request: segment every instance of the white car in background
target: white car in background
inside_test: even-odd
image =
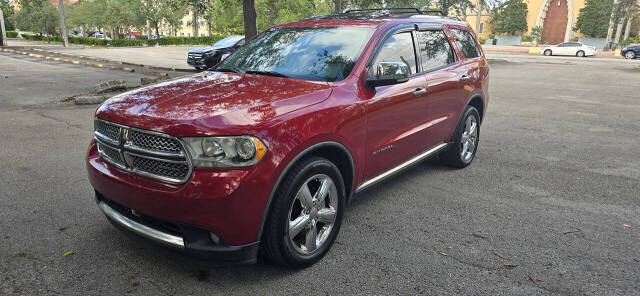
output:
[[[541,54],[547,56],[558,55],[575,56],[579,57],[594,56],[597,51],[595,47],[590,46],[577,42],[566,42],[553,46],[545,47],[541,50]]]

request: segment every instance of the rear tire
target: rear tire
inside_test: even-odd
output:
[[[451,145],[441,156],[444,162],[450,166],[457,168],[463,168],[471,164],[471,163],[475,157],[479,141],[480,131],[480,116],[478,110],[472,106],[467,106],[462,116],[454,134]]]
[[[339,232],[346,203],[346,197],[343,179],[339,170],[333,163],[326,159],[318,157],[310,157],[295,165],[286,176],[277,190],[273,200],[271,210],[265,225],[265,241],[264,249],[265,253],[270,260],[276,263],[297,268],[307,267],[317,262],[326,254],[333,244]]]
[[[544,55],[547,56],[552,56],[552,51],[549,49],[548,49],[544,51]]]

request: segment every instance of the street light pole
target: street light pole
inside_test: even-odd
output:
[[[1,41],[0,46],[7,46],[7,38],[5,29],[4,18],[2,10],[0,8],[0,38],[2,42]]]
[[[66,28],[64,10],[64,5],[63,0],[59,0],[58,2],[58,6],[60,17],[61,27],[61,31],[63,42],[63,46],[66,47],[68,46],[68,38]]]

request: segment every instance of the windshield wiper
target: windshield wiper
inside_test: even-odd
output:
[[[290,77],[288,76],[277,72],[267,71],[249,70],[247,71],[245,71],[245,73],[250,74],[262,75],[279,77],[288,78]]]

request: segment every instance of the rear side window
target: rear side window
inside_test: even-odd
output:
[[[381,62],[401,62],[406,63],[410,70],[410,74],[415,74],[417,70],[416,58],[414,48],[413,40],[411,32],[403,32],[395,34],[385,41],[385,42],[374,62],[375,65]]]
[[[457,29],[451,29],[451,32],[458,46],[464,54],[466,58],[474,58],[480,56],[478,48],[476,47],[476,43],[470,33],[466,31]]]
[[[417,32],[422,64],[422,70],[426,72],[435,69],[451,64],[455,62],[455,56],[446,34],[442,31],[421,31]]]

